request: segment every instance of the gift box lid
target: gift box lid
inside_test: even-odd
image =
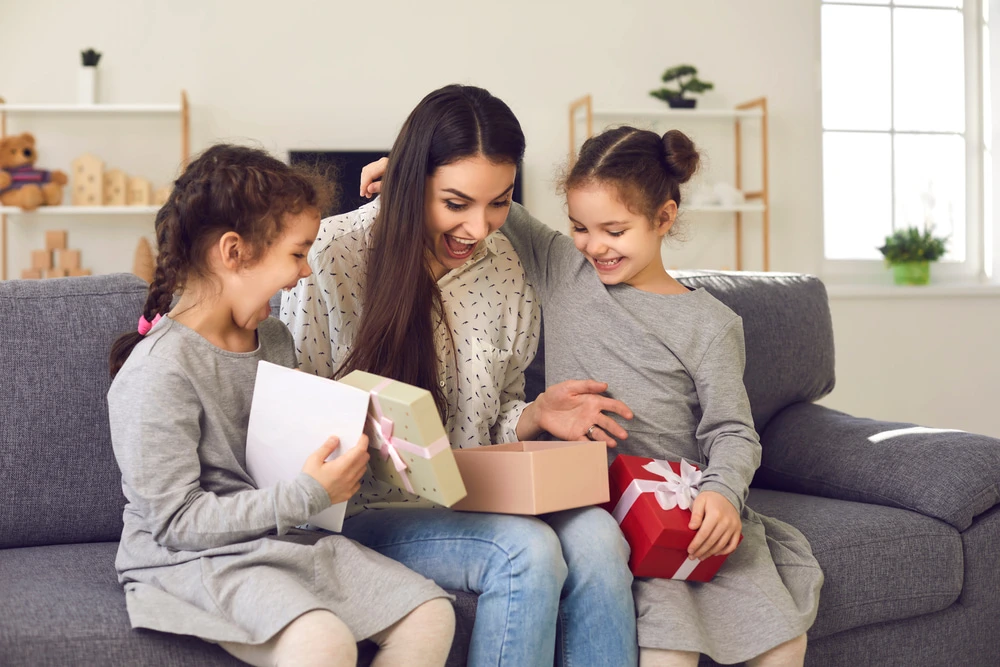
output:
[[[394,436],[415,444],[426,446],[446,436],[445,430],[432,395],[427,390],[401,382],[387,379],[377,375],[361,371],[354,371],[339,380],[342,383],[370,392],[383,385],[378,391],[378,401],[386,417],[392,420]],[[369,405],[369,415],[376,417],[374,406]]]
[[[647,492],[639,495],[622,524],[623,531],[632,530],[640,530],[645,541],[654,546],[685,551],[697,532],[688,527],[692,515],[690,510],[685,510],[678,507],[668,510],[662,508],[656,498],[655,493]],[[625,455],[618,455],[612,463],[609,470],[610,493],[612,501],[609,505],[613,509],[629,485],[635,480],[666,481],[660,476],[643,468],[655,459]],[[676,462],[667,462],[675,473],[680,473],[680,464]]]

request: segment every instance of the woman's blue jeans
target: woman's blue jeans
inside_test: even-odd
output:
[[[636,621],[628,566],[629,548],[612,516],[600,508],[590,507],[533,517],[461,512],[439,509],[369,509],[345,521],[343,534],[435,581],[443,588],[477,593],[479,597],[469,656],[470,666],[550,667],[554,664],[569,667],[629,666],[637,663]]]

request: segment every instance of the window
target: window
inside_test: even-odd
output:
[[[987,11],[989,0],[824,0],[821,7],[824,230],[824,253],[827,260],[881,260],[877,249],[894,229],[932,226],[938,234],[950,236],[946,260],[959,273],[972,275],[986,269],[987,247],[985,178],[989,177],[988,116],[983,113],[988,101],[985,61],[988,45]]]

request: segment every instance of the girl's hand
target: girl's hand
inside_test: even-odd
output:
[[[617,445],[614,438],[627,439],[628,433],[604,412],[611,412],[632,420],[633,413],[623,402],[601,395],[608,388],[608,384],[591,380],[569,380],[552,386],[545,390],[525,411],[533,408],[533,413],[529,417],[535,420],[539,428],[563,440],[579,440],[588,439],[605,442],[609,448]]]
[[[388,161],[388,157],[383,157],[376,161],[365,166],[361,172],[360,196],[369,198],[381,192],[381,179],[385,174],[387,169]]]
[[[692,517],[688,528],[699,531],[688,547],[689,559],[704,559],[715,555],[732,553],[738,545],[742,526],[740,517],[732,503],[721,494],[711,491],[703,491],[696,496],[692,508]]]
[[[332,504],[344,502],[353,496],[360,489],[360,482],[369,459],[367,436],[362,435],[356,445],[332,461],[325,461],[340,445],[338,436],[332,436],[318,449],[308,457],[302,471],[317,480],[326,490]]]

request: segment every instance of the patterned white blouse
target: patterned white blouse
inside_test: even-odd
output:
[[[465,448],[518,440],[515,429],[524,407],[524,371],[536,354],[539,330],[539,305],[509,240],[496,232],[485,239],[465,264],[442,277],[438,282],[456,350],[451,351],[446,330],[439,324],[435,331],[439,362],[438,381],[445,390],[449,411],[445,426],[453,448]],[[355,337],[361,313],[371,229],[380,204],[378,199],[352,212],[322,220],[318,237],[308,255],[313,274],[283,295],[280,316],[293,333],[300,370],[331,378],[346,356]],[[350,502],[349,516],[364,507],[419,499],[366,476],[359,494]]]

